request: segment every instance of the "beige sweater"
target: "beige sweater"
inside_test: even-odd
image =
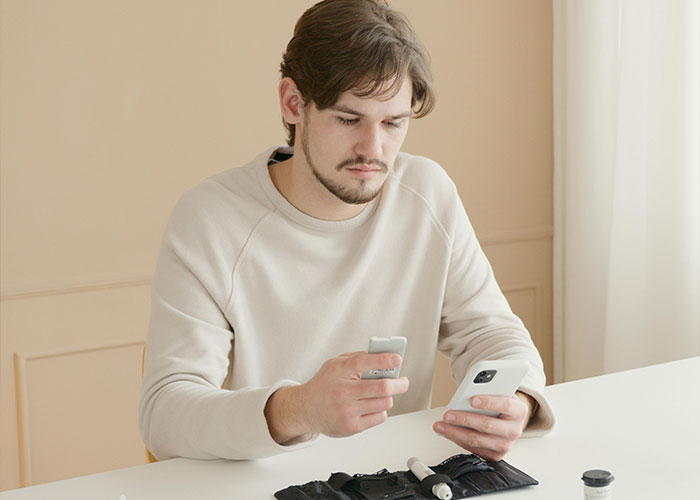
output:
[[[175,208],[165,232],[152,289],[152,317],[148,336],[140,414],[141,433],[148,448],[160,459],[175,457],[246,459],[274,455],[312,442],[281,446],[270,437],[263,412],[268,397],[281,386],[304,383],[316,373],[324,361],[345,352],[365,350],[371,336],[403,335],[409,340],[401,371],[411,381],[408,392],[396,397],[390,415],[429,408],[436,348],[450,357],[454,379],[461,380],[472,363],[481,359],[523,358],[532,366],[520,390],[533,396],[541,406],[525,433],[540,433],[552,427],[555,418],[542,393],[545,382],[541,359],[521,321],[512,313],[493,276],[492,270],[478,243],[454,185],[440,166],[428,159],[400,153],[381,195],[353,219],[332,222],[315,219],[298,211],[274,188],[266,163],[276,148],[270,148],[247,165],[215,175],[184,195]]]

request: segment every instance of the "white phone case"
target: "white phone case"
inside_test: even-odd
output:
[[[494,395],[512,397],[520,385],[528,370],[528,363],[523,360],[484,360],[476,363],[471,367],[452,398],[448,406],[448,409],[468,411],[497,417],[498,412],[473,408],[470,403],[471,398],[478,395]]]
[[[398,354],[403,358],[407,343],[407,338],[400,336],[394,336],[392,337],[372,337],[369,342],[368,353],[383,353],[390,352]],[[392,369],[376,369],[367,371],[362,374],[363,379],[398,378],[399,376],[401,365]]]

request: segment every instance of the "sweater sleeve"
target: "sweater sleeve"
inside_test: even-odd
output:
[[[222,388],[229,371],[229,362],[234,332],[223,312],[230,291],[232,260],[229,248],[217,241],[217,210],[193,208],[191,202],[181,200],[171,218],[163,240],[152,287],[152,312],[146,347],[142,392],[139,410],[140,430],[146,446],[157,459],[165,459],[175,457],[245,459],[266,457],[295,449],[307,443],[290,443],[283,446],[275,442],[270,435],[264,413],[267,400],[280,387],[298,384],[291,380],[280,380],[269,386],[227,390]]]
[[[453,378],[460,383],[470,367],[477,361],[488,359],[524,359],[529,363],[530,368],[519,390],[533,397],[538,403],[538,408],[523,435],[539,435],[551,430],[555,421],[553,409],[544,396],[545,377],[542,360],[524,324],[511,310],[496,281],[491,267],[477,240],[476,236],[456,190],[452,183],[450,197],[453,201],[446,230],[450,236],[452,247],[447,279],[438,348],[450,357]]]

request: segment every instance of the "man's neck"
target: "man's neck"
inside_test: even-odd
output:
[[[272,182],[283,197],[298,210],[314,218],[330,221],[338,221],[350,219],[360,214],[367,204],[353,204],[345,203],[330,192],[316,179],[306,164],[302,163],[303,159],[294,156],[284,161],[269,165],[268,169]]]

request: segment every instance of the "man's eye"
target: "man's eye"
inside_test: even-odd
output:
[[[384,121],[384,124],[389,127],[395,128],[399,128],[402,127],[406,120],[402,119],[397,119],[399,120],[390,120]]]
[[[346,125],[350,125],[357,122],[358,120],[357,118],[353,119],[348,119],[338,116],[337,119],[341,124]]]

